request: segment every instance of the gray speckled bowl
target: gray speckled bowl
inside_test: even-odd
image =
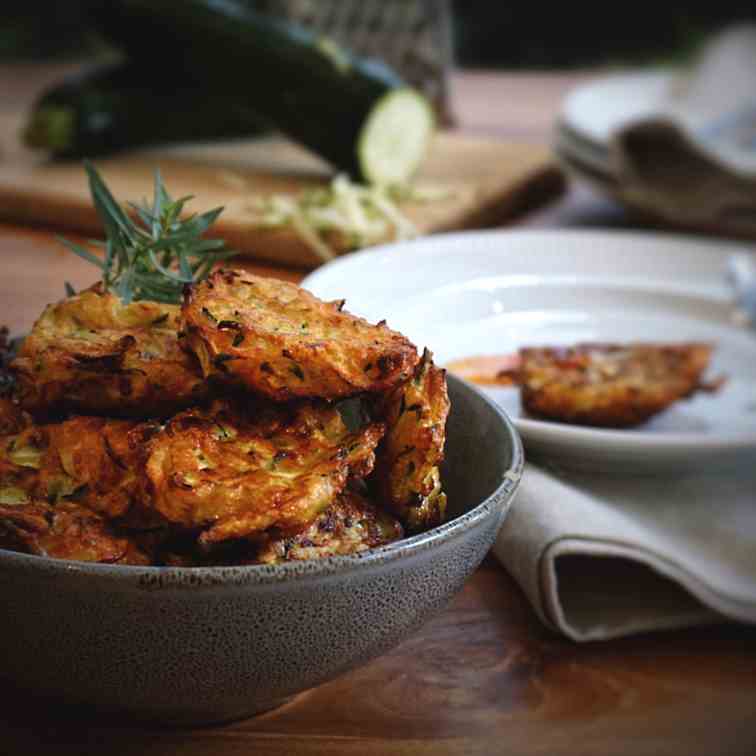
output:
[[[38,694],[167,723],[200,724],[239,718],[277,706],[290,696],[332,678],[375,657],[402,640],[449,600],[485,556],[508,510],[524,464],[522,446],[514,428],[498,408],[468,385],[450,376],[451,411],[448,428],[447,456],[442,475],[453,520],[431,531],[360,555],[273,566],[214,568],[160,568],[122,567],[53,560],[0,550],[0,600],[2,604],[0,676]]]

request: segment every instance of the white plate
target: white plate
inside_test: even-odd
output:
[[[575,88],[565,99],[560,117],[554,131],[554,150],[562,168],[572,177],[587,183],[594,189],[622,202],[653,212],[654,207],[645,207],[643,198],[632,192],[626,194],[610,155],[610,141],[613,133],[631,121],[646,118],[658,112],[674,83],[675,74],[667,70],[651,70],[640,72],[605,76]]]
[[[580,138],[599,146],[607,146],[613,131],[627,123],[653,115],[667,96],[675,75],[667,71],[653,70],[645,72],[611,75],[579,86],[566,97],[562,110],[561,121],[563,126]]]
[[[554,461],[575,464],[632,464],[641,469],[713,464],[756,456],[756,336],[731,322],[731,303],[724,282],[724,261],[739,245],[729,243],[694,240],[682,236],[578,231],[521,231],[447,234],[350,255],[324,266],[305,279],[304,286],[325,299],[347,298],[347,309],[374,320],[384,318],[419,344],[431,347],[439,364],[471,355],[509,353],[524,345],[557,345],[585,341],[653,341],[709,340],[717,344],[711,372],[730,376],[721,392],[682,402],[638,429],[617,431],[576,427],[521,417],[517,389],[486,389],[513,417],[530,451],[548,454]]]

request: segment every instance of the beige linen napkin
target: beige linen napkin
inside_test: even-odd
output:
[[[658,215],[672,222],[690,225],[706,225],[734,233],[756,234],[756,24],[730,28],[717,36],[704,50],[697,65],[673,81],[667,97],[653,116],[629,123],[618,129],[611,140],[610,151],[614,175],[618,177],[623,196],[634,204],[651,209]]]
[[[605,473],[559,472],[528,464],[518,496],[494,547],[494,553],[522,587],[541,618],[552,627],[577,641],[606,639],[634,633],[707,623],[727,618],[756,623],[756,460],[752,469],[726,474],[655,477],[631,477]]]

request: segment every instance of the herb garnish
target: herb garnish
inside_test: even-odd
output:
[[[200,281],[207,277],[216,262],[234,256],[235,251],[227,249],[223,240],[201,238],[221,213],[223,207],[181,218],[185,204],[193,197],[189,196],[173,200],[164,187],[159,170],[155,172],[153,200],[151,206],[146,200],[141,204],[127,203],[135,215],[135,219],[118,203],[92,164],[85,160],[90,190],[95,208],[103,224],[106,237],[106,242],[91,242],[105,249],[103,260],[82,246],[60,237],[60,241],[75,253],[100,269],[105,288],[115,292],[125,304],[138,300],[151,300],[168,303],[179,303],[184,285]]]

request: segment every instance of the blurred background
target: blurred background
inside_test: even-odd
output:
[[[448,6],[452,19],[452,35],[455,58],[461,66],[504,68],[531,68],[576,67],[603,64],[654,63],[682,59],[691,54],[705,37],[726,24],[756,18],[756,5],[744,0],[725,0],[715,3],[658,3],[650,15],[647,8],[634,4],[553,4],[546,10],[541,4],[524,2],[470,2],[452,0],[438,4]],[[107,50],[107,43],[96,33],[88,15],[87,0],[5,0],[0,28],[0,60],[50,60],[95,55]],[[319,0],[248,0],[250,5],[264,10],[302,17],[320,15],[324,7],[338,8],[340,14],[360,16],[366,7],[392,4],[345,0],[326,2]],[[428,3],[407,0],[404,4],[422,7]]]
[[[326,36],[363,59],[381,60],[430,99],[442,124],[469,138],[493,139],[517,149],[498,160],[501,167],[515,166],[525,157],[524,145],[535,146],[541,171],[522,168],[540,192],[526,193],[514,167],[507,186],[524,209],[554,198],[556,167],[573,190],[547,210],[548,225],[637,225],[755,236],[752,183],[744,187],[740,178],[747,169],[749,182],[756,180],[749,140],[756,140],[751,98],[756,71],[756,3],[740,0],[701,4],[658,3],[652,13],[637,4],[595,5],[480,2],[457,0],[237,0],[239,4],[314,30],[317,49]],[[300,119],[316,126],[318,118],[280,120],[267,111],[281,98],[273,68],[261,52],[263,65],[196,50],[195,43],[207,35],[185,23],[190,36],[180,40],[181,2],[150,5],[147,17],[160,5],[164,27],[145,33],[143,18],[123,34],[117,4],[98,0],[5,0],[0,28],[0,74],[4,77],[0,116],[0,155],[13,155],[20,143],[54,157],[106,156],[147,144],[194,143],[270,133],[272,126],[344,171],[346,167],[296,133]],[[629,134],[624,141],[614,138],[637,118],[660,114],[668,105],[685,106],[676,145],[667,144],[670,135]],[[718,151],[714,174],[729,173],[730,182],[703,197],[671,195],[670,188],[697,184],[676,178],[706,167],[706,150]],[[75,128],[44,109],[62,104],[76,108],[78,151],[60,147]],[[737,41],[732,39],[702,67],[698,64],[722,29],[747,29]],[[469,225],[472,215],[435,219],[425,231]],[[212,119],[198,118],[192,108],[198,96],[213,98]],[[105,63],[103,78],[74,83],[90,62]],[[321,98],[330,110],[347,102],[343,92]],[[698,141],[698,152],[679,158],[681,140]],[[189,107],[188,116],[154,119],[155,111],[174,112]],[[466,158],[456,158],[454,178],[464,182]],[[255,81],[272,89],[267,100],[255,89]],[[668,171],[665,177],[647,174],[661,164]],[[710,197],[724,197],[722,207],[711,208]],[[212,68],[219,59],[228,58],[229,69]],[[125,71],[106,73],[111,59]],[[458,144],[449,152],[449,163],[461,154]],[[23,217],[10,209],[3,214],[12,221]],[[540,175],[548,169],[553,178],[544,184]],[[242,40],[242,58],[251,46]],[[687,103],[678,98],[687,86]],[[23,216],[35,224],[45,219]]]

